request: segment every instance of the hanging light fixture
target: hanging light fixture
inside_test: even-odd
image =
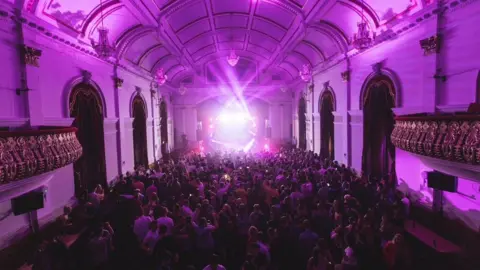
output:
[[[161,86],[161,85],[165,84],[168,78],[168,76],[164,73],[164,69],[163,68],[159,68],[156,73],[156,79],[157,83]]]
[[[239,61],[240,57],[237,55],[236,54],[234,49],[232,48],[229,55],[227,58],[227,60],[228,64],[232,67],[235,67]],[[230,33],[230,42],[232,43],[232,47],[233,47],[233,33]],[[233,16],[234,15],[230,14],[230,20],[233,21]]]
[[[312,75],[312,73],[311,68],[309,64],[305,64],[304,63],[303,68],[299,73],[300,76],[303,81],[307,82],[311,79]]]
[[[228,64],[233,67],[236,66],[240,58],[240,57],[236,55],[235,51],[232,49],[228,57],[227,58]]]
[[[114,55],[115,53],[115,46],[111,44],[110,43],[108,37],[109,30],[104,26],[103,15],[103,4],[102,0],[100,0],[101,18],[101,26],[97,28],[98,32],[98,42],[96,42],[92,39],[91,38],[91,43],[93,48],[99,56],[99,57],[103,59],[107,59]]]
[[[367,27],[368,27],[367,22],[364,15],[364,8],[363,8],[365,5],[363,0],[362,1],[361,21],[357,24],[358,30],[358,32],[354,34],[352,41],[352,43],[355,49],[359,50],[363,50],[369,48],[371,45],[373,40],[371,36],[370,32]]]

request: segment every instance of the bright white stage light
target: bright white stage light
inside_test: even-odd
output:
[[[241,113],[226,113],[219,115],[218,120],[222,123],[229,124],[233,124],[244,123],[251,119],[250,115],[247,113],[239,112]]]
[[[264,150],[267,151],[269,151],[270,148],[268,144],[265,144],[264,146]]]

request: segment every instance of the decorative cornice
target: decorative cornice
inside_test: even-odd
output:
[[[396,116],[406,115],[422,113],[433,113],[429,111],[422,107],[401,107],[399,108],[392,108],[392,110]]]
[[[117,125],[119,122],[118,118],[104,118],[104,131],[107,135],[108,132],[109,134],[114,133],[117,131]]]
[[[363,125],[363,111],[361,110],[350,110],[352,111],[348,111],[348,114],[349,122],[353,124],[359,124]]]
[[[476,165],[480,165],[480,116],[476,115],[433,115],[431,116],[411,116],[397,117],[395,127],[391,136],[392,143],[398,148],[420,155],[445,160]]]
[[[72,124],[74,120],[74,118],[44,118],[43,121],[45,126],[51,126],[66,127],[70,127]]]
[[[28,118],[0,118],[0,127],[21,127],[27,125],[29,120]]]
[[[0,172],[0,185],[16,181],[58,169],[74,162],[82,155],[82,147],[76,137],[76,128],[59,128],[55,129],[32,130],[19,132],[0,132]]]
[[[80,40],[72,38],[60,30],[59,29],[51,30],[50,31],[48,23],[35,16],[34,12],[28,12],[22,13],[22,17],[18,17],[17,8],[7,1],[0,1],[0,22],[8,20],[15,23],[19,23],[22,25],[24,30],[32,32],[36,35],[42,35],[50,39],[54,42],[66,46],[62,50],[70,48],[72,49],[90,56],[94,59],[107,63],[111,65],[115,65],[121,69],[135,76],[140,77],[148,81],[152,80],[151,74],[136,66],[128,66],[123,63],[117,63],[112,60],[108,60],[102,59],[92,50],[91,46],[88,46]]]
[[[460,112],[467,112],[470,105],[471,104],[456,104],[454,105],[437,105],[436,108],[439,112],[447,113]]]

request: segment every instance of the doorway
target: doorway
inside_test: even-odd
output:
[[[366,85],[362,100],[363,110],[363,142],[362,165],[362,172],[373,179],[380,180],[395,179],[395,147],[391,141],[391,134],[394,128],[395,121],[392,109],[395,107],[395,98],[396,92],[392,81],[387,75],[377,75],[369,80]]]
[[[107,183],[106,178],[105,144],[104,139],[104,113],[103,103],[99,93],[92,85],[85,83],[80,83],[73,88],[69,98],[69,107],[70,117],[74,119],[72,126],[77,127],[77,137],[83,149],[82,155],[74,164],[74,171],[75,191],[77,198],[87,191],[92,192],[99,183],[105,187]]]
[[[146,169],[148,165],[147,136],[147,114],[146,105],[142,97],[138,93],[134,98],[132,102],[132,117],[134,118],[133,123],[133,137],[134,155],[134,159],[135,169],[139,166],[144,166]]]

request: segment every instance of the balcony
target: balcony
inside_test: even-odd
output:
[[[18,131],[0,131],[0,201],[4,201],[44,185],[51,177],[48,173],[72,163],[79,159],[82,154],[82,147],[75,134],[77,128],[70,128],[43,127],[38,130]]]
[[[480,164],[480,114],[464,114],[416,115],[397,117],[395,127],[391,136],[392,143],[398,148],[419,156],[425,165],[442,172],[463,177],[474,180],[479,180]]]

